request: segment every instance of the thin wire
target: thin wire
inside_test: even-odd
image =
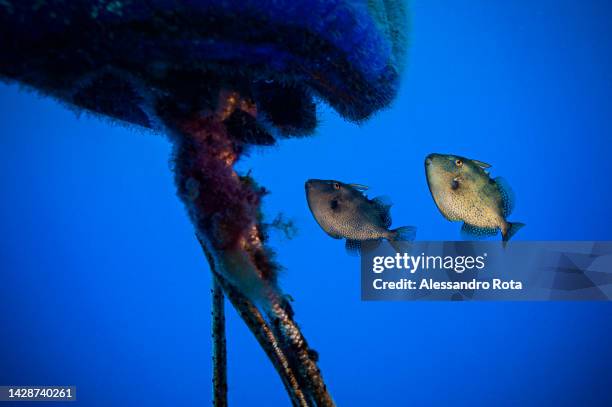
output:
[[[214,274],[212,276],[212,325],[213,349],[213,407],[227,407],[227,353],[226,342],[225,323],[224,294]]]

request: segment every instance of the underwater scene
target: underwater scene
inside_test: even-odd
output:
[[[431,1],[253,0],[233,1],[0,1],[0,405],[20,405],[9,387],[69,387],[79,395],[50,404],[76,406],[612,406],[612,308],[609,301],[612,279],[601,276],[603,296],[582,301],[366,301],[362,289],[362,258],[382,242],[398,253],[415,242],[483,241],[504,251],[524,242],[612,241],[612,205],[612,3],[601,0]]]

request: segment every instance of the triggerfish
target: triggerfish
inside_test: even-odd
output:
[[[399,242],[415,240],[416,228],[411,226],[402,227],[391,230],[390,204],[383,198],[370,199],[363,193],[368,187],[358,184],[348,184],[333,180],[323,180],[311,179],[306,182],[305,187],[309,208],[320,227],[330,236],[336,239],[346,239],[346,248],[349,253],[361,252],[363,242],[376,246],[382,239],[388,240],[397,250],[399,246]]]
[[[508,222],[507,218],[511,213],[514,207],[514,194],[505,180],[499,177],[493,179],[486,170],[492,166],[483,162],[454,155],[436,154],[429,154],[425,160],[425,170],[429,188],[436,205],[444,217],[451,221],[463,221],[462,234],[472,237],[494,236],[501,230],[502,241],[506,242],[525,224],[516,222]]]

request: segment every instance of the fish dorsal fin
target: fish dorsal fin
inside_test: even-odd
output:
[[[483,228],[468,224],[469,223],[464,223],[461,229],[461,235],[466,239],[475,239],[473,238],[479,239],[494,236],[498,233],[498,230],[494,228]]]
[[[345,248],[348,254],[352,256],[357,256],[360,254],[361,250],[361,241],[347,239],[345,243]]]
[[[514,193],[509,185],[505,179],[501,177],[496,177],[494,180],[497,185],[499,190],[501,194],[503,208],[503,213],[504,217],[508,217],[512,212],[514,208],[515,202],[515,198]]]
[[[385,228],[389,228],[392,223],[392,219],[390,213],[390,209],[392,204],[389,198],[385,196],[381,196],[373,199],[371,202],[375,209],[378,213],[380,217],[382,223]]]
[[[369,187],[364,185],[355,183],[350,183],[352,184],[348,184],[348,185],[357,190],[362,192],[368,190]]]
[[[491,166],[490,164],[477,160],[472,160],[474,163],[484,169],[490,168]]]

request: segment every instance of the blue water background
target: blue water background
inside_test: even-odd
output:
[[[304,198],[303,182],[309,178],[331,178],[370,185],[370,194],[392,196],[394,226],[417,225],[420,240],[459,239],[459,225],[443,220],[430,198],[423,172],[423,159],[430,152],[450,152],[490,162],[493,175],[503,175],[516,191],[517,205],[510,219],[528,224],[515,238],[525,240],[612,239],[611,145],[612,123],[612,3],[605,1],[436,1],[412,1],[412,34],[408,69],[396,104],[360,127],[344,122],[328,108],[321,107],[320,126],[315,138],[284,141],[278,147],[255,150],[241,166],[272,191],[264,205],[270,219],[280,211],[295,220],[300,234],[289,242],[276,234],[271,240],[284,267],[281,286],[295,298],[296,317],[312,346],[321,354],[320,367],[339,406],[480,406],[503,405],[540,406],[611,405],[612,304],[606,303],[361,303],[358,259],[346,256],[342,243],[325,236],[311,217]],[[78,385],[79,406],[199,406],[211,403],[210,274],[174,187],[169,165],[170,144],[163,136],[123,127],[86,115],[79,117],[57,102],[21,91],[14,85],[0,85],[0,384]],[[235,312],[228,308],[229,396],[231,406],[288,405],[288,399],[273,368]]]

